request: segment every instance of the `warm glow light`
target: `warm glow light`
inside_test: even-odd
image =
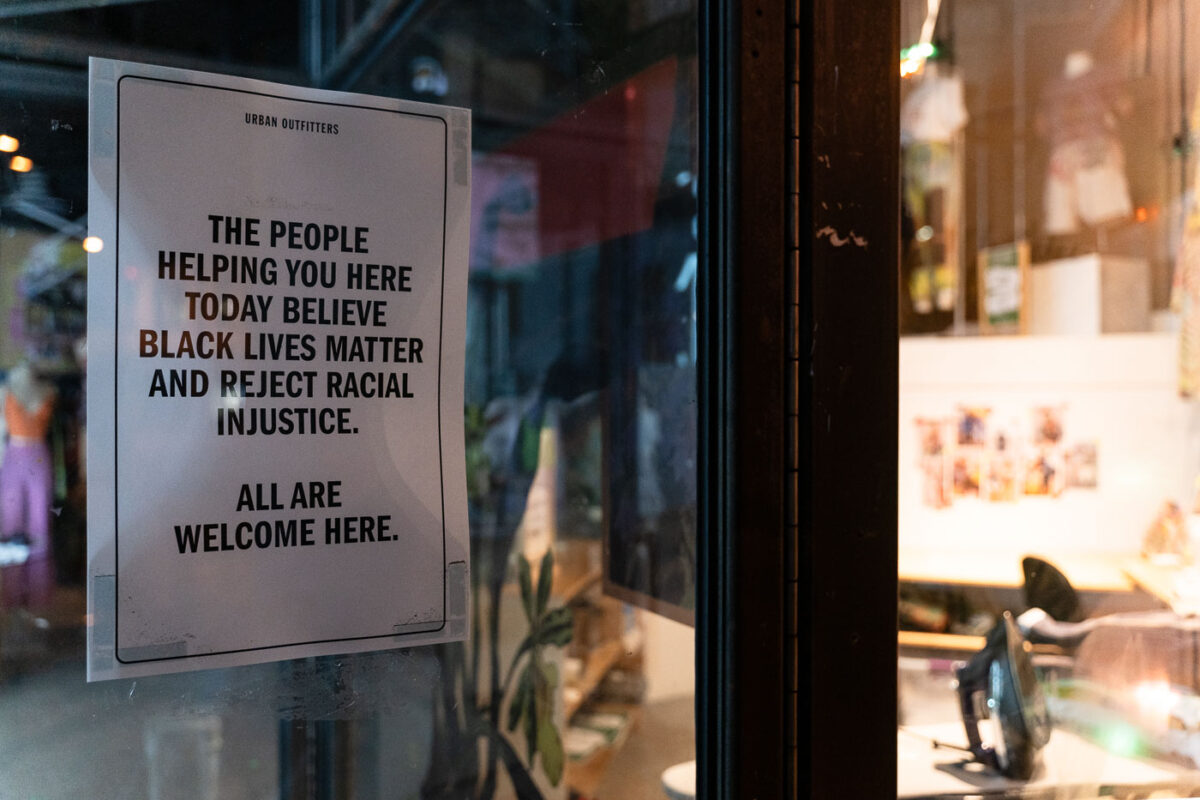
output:
[[[1143,713],[1165,717],[1180,698],[1165,681],[1148,681],[1137,685],[1134,690],[1135,699]]]
[[[89,253],[99,253],[103,248],[103,242],[99,237],[93,236],[87,236],[82,243],[83,249]]]
[[[1146,207],[1138,207],[1135,212],[1135,217],[1138,222],[1145,222],[1148,218],[1148,213]]]
[[[921,72],[926,61],[937,57],[939,53],[937,47],[928,42],[920,42],[909,47],[902,49],[901,54],[900,71],[901,77],[907,77]]]
[[[24,173],[31,171],[33,167],[33,163],[29,158],[22,156],[13,156],[10,161],[9,166],[13,171]]]
[[[19,141],[15,138],[8,135],[0,135],[0,152],[4,152],[11,153],[16,151],[19,147]]]

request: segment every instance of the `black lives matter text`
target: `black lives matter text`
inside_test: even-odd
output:
[[[406,401],[416,396],[414,370],[422,366],[425,343],[421,336],[366,333],[398,323],[390,299],[413,291],[413,267],[370,260],[370,229],[364,226],[293,220],[269,220],[211,213],[205,221],[210,240],[222,253],[164,248],[158,251],[157,280],[178,286],[179,324],[138,329],[138,357],[162,363],[152,370],[146,394],[153,399],[221,397],[213,406],[217,437],[358,435],[351,406],[337,406],[336,400]],[[258,525],[252,530],[222,530],[193,526],[184,529],[196,547],[257,546],[266,541],[304,544],[304,527],[268,529]],[[380,533],[379,524],[366,528],[352,523],[350,531]],[[255,369],[238,368],[238,361]]]

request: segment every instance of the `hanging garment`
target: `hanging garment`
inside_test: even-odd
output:
[[[1111,135],[1102,134],[1088,138],[1065,141],[1055,145],[1051,153],[1044,195],[1045,230],[1048,234],[1059,235],[1075,232],[1082,224],[1092,227],[1129,217],[1133,211],[1125,170],[1124,154],[1119,141]]]
[[[55,580],[55,574],[50,535],[50,514],[53,486],[53,458],[46,439],[51,419],[54,398],[53,391],[48,385],[34,379],[27,366],[23,365],[10,372],[8,388],[4,395],[4,417],[9,433],[9,443],[4,461],[0,466],[0,536],[6,539],[26,537],[30,555],[24,564],[4,568],[2,598],[6,607],[39,607],[49,603]]]
[[[1170,307],[1181,316],[1180,336],[1178,389],[1181,396],[1190,398],[1200,392],[1200,213],[1192,212],[1186,222],[1178,253],[1173,282]]]
[[[31,555],[47,552],[49,545],[49,517],[52,498],[52,459],[50,449],[44,438],[50,416],[51,402],[48,398],[32,414],[24,409],[10,392],[5,399],[5,416],[10,430],[10,440],[4,463],[0,467],[0,536],[10,537],[22,534],[30,538]]]
[[[959,204],[961,178],[954,141],[968,121],[962,82],[958,76],[942,73],[931,63],[905,96],[900,113],[903,202],[913,230],[913,240],[904,244],[909,254],[906,263],[908,290],[913,310],[918,314],[927,314],[936,309],[945,312],[953,309],[957,294],[958,259],[956,250],[955,217]]]
[[[1117,118],[1130,110],[1131,104],[1117,76],[1101,68],[1092,68],[1089,57],[1082,72],[1071,72],[1049,82],[1044,90],[1038,112],[1038,127],[1049,142],[1050,154],[1043,198],[1045,232],[1054,235],[1070,234],[1078,230],[1081,224],[1093,227],[1128,217],[1133,211],[1125,170],[1125,158],[1117,127]]]

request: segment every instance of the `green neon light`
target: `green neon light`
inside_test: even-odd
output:
[[[938,52],[937,48],[931,43],[918,43],[901,50],[901,60],[918,59],[926,60],[935,57]]]

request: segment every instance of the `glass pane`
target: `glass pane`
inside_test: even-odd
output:
[[[1193,793],[1200,752],[1194,610],[1200,561],[1196,384],[1196,204],[1197,6],[1159,1],[904,0],[901,66],[903,222],[899,407],[900,796],[908,797],[1039,791],[1051,796],[1175,796]]]
[[[305,4],[192,4],[169,0],[103,3],[29,0],[0,8],[0,133],[15,139],[0,180],[0,355],[7,407],[7,446],[0,472],[0,679],[0,796],[57,798],[471,797],[630,798],[690,790],[676,767],[694,758],[692,610],[695,606],[696,8],[689,0],[598,2],[401,3],[318,0]],[[84,683],[87,457],[86,416],[87,55],[184,67],[471,108],[473,115],[473,180],[464,417],[471,536],[472,628],[467,643],[92,684]],[[551,575],[546,603],[535,597],[542,571]]]

